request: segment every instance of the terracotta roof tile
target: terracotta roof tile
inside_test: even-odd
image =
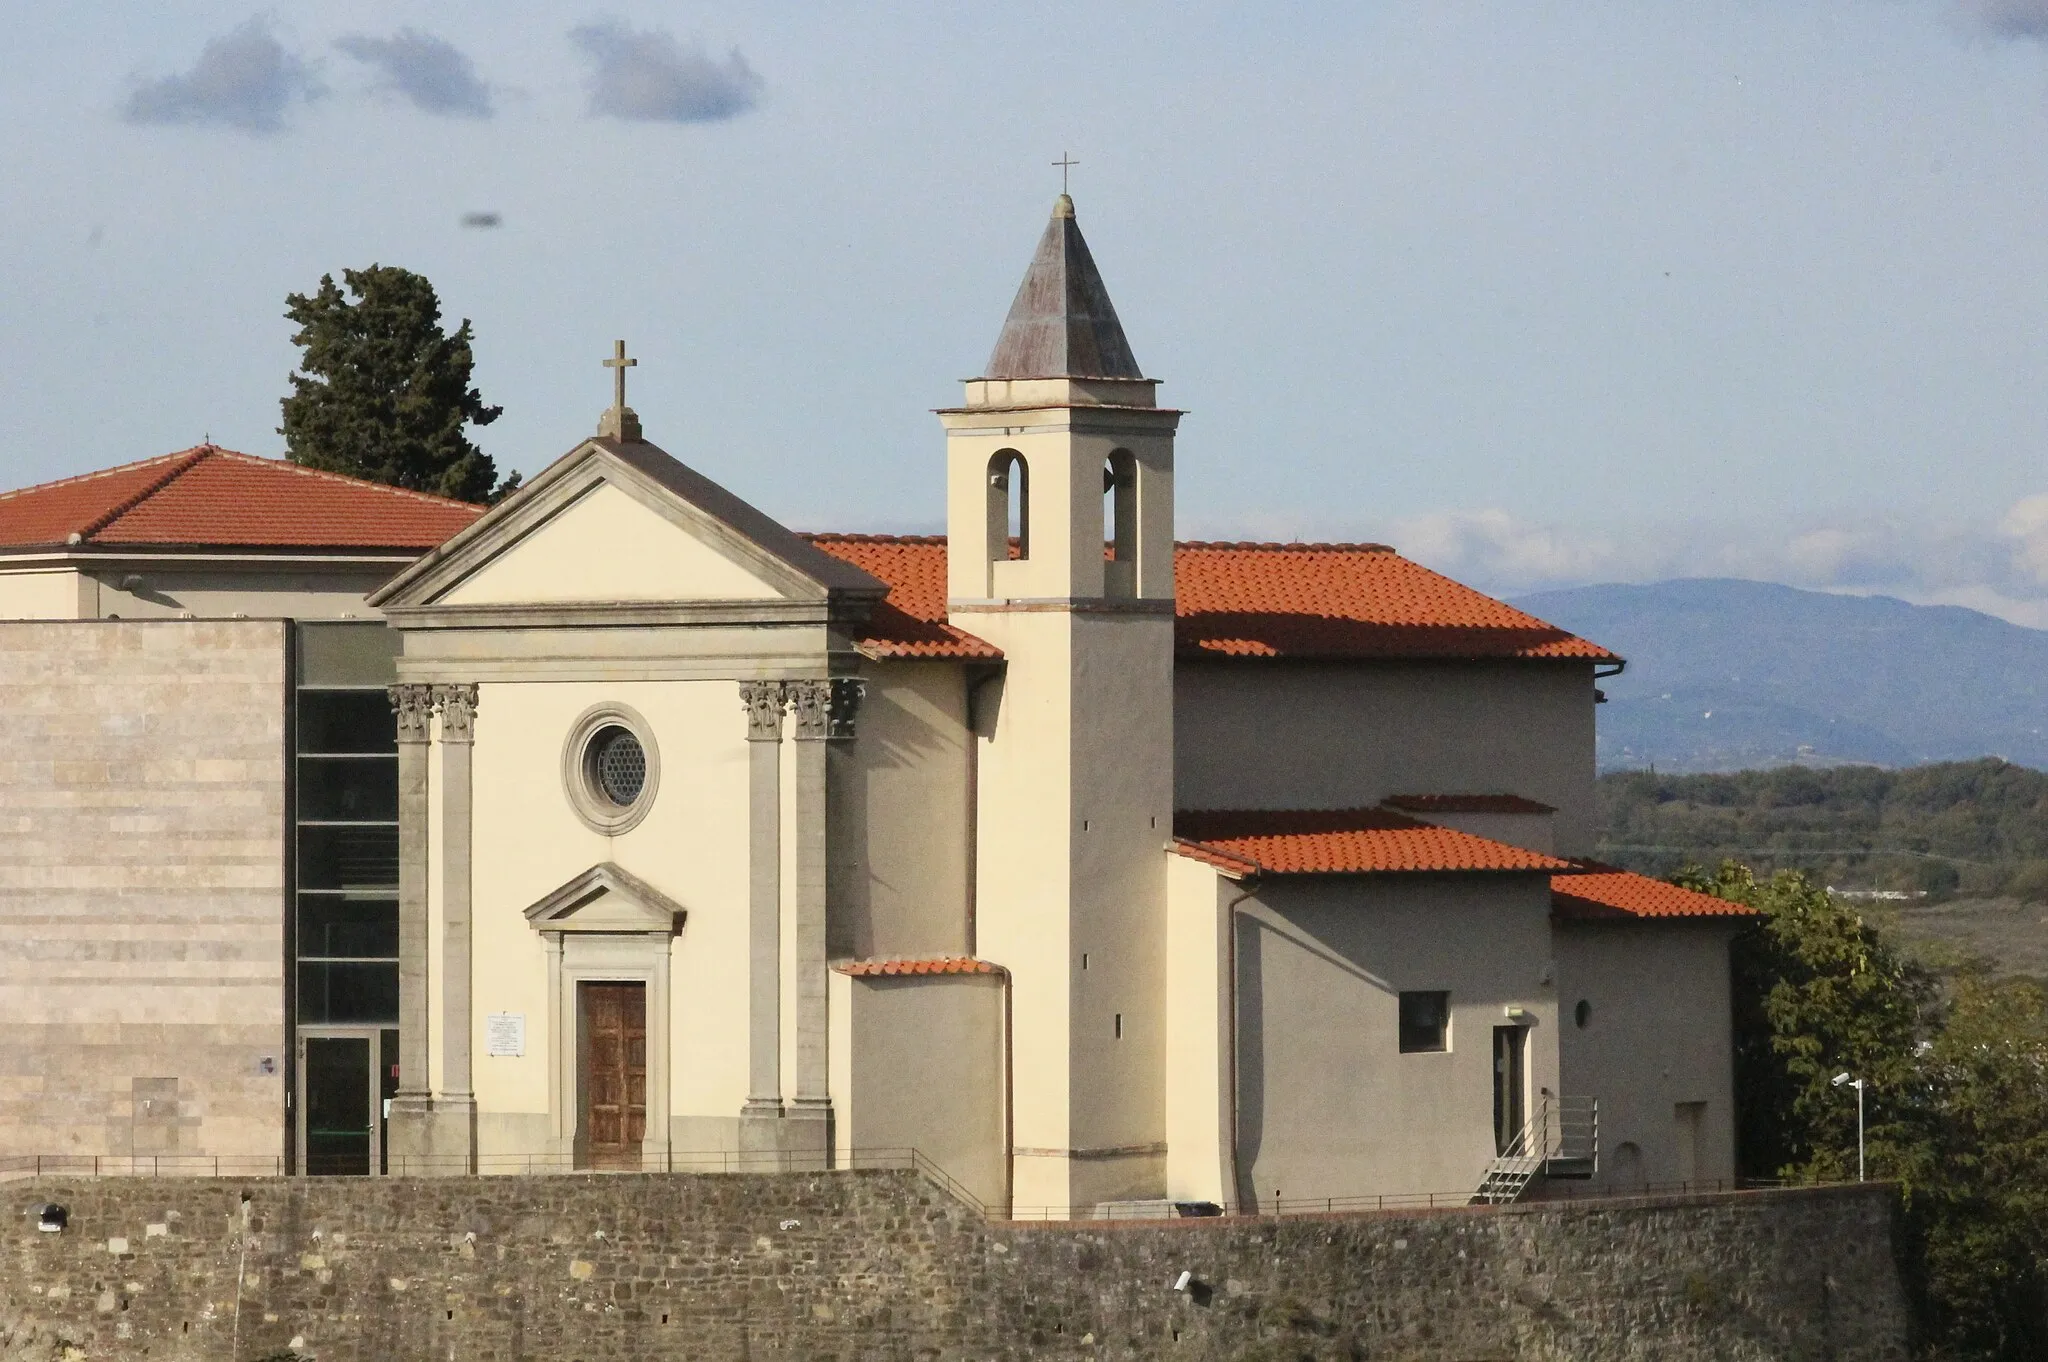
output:
[[[1567,861],[1462,832],[1428,824],[1382,809],[1271,811],[1194,811],[1175,814],[1175,850],[1235,874],[1341,874],[1487,871],[1532,872],[1568,870]]]
[[[934,958],[843,961],[831,966],[835,971],[849,976],[864,977],[919,975],[997,975],[1007,973],[1002,967],[987,961],[968,957],[938,957]]]
[[[859,641],[864,650],[879,657],[993,659],[1003,656],[995,646],[947,623],[945,538],[844,534],[816,534],[804,536],[820,549],[865,570],[890,585],[889,593],[871,618],[868,633]]]
[[[423,551],[437,545],[479,517],[486,508],[204,445],[173,454],[0,494],[0,549],[74,545],[115,546],[206,546],[286,548],[366,548]]]
[[[1553,806],[1512,794],[1488,795],[1460,795],[1432,794],[1428,795],[1394,795],[1382,801],[1383,806],[1417,814],[1448,813],[1507,814],[1549,814],[1557,812]]]
[[[1558,917],[1573,920],[1614,920],[1691,918],[1734,918],[1755,916],[1753,908],[1589,860],[1573,860],[1573,871],[1552,876],[1552,909]]]
[[[1420,566],[1379,544],[1197,543],[1176,546],[1177,646],[1182,657],[1529,659],[1562,658],[1617,662],[1616,654]],[[862,646],[877,656],[997,658],[995,647],[946,623],[946,540],[941,536],[809,535],[817,547],[855,563],[890,584],[891,592]]]

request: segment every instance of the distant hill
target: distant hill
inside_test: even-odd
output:
[[[1686,579],[1647,585],[1608,585],[1544,592],[1516,599],[1516,606],[1618,651],[1630,661],[1626,673],[1601,683],[1609,702],[1599,710],[1598,762],[1603,770],[1727,771],[1796,763],[1817,766],[1864,762],[1888,767],[1990,756],[2027,766],[2048,767],[2048,634],[1959,607],[1914,605],[1891,598],[1845,596],[1742,580]]]
[[[1742,861],[1763,873],[1796,869],[1894,919],[1910,940],[1938,945],[1941,957],[1981,959],[1997,971],[2048,980],[2048,774],[1992,759],[1890,770],[1861,765],[1818,769],[1796,766],[1722,774],[1608,773],[1596,784],[1601,831],[1599,858],[1662,877],[1689,862],[1710,868],[1726,858]]]

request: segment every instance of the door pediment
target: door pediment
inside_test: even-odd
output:
[[[545,934],[590,933],[673,936],[681,931],[687,915],[684,906],[612,862],[602,862],[577,875],[525,909],[523,914],[534,929]]]

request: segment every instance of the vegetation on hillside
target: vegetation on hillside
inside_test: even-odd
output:
[[[1939,987],[1888,926],[1867,919],[1794,870],[1760,879],[1749,867],[1727,861],[1711,876],[1689,866],[1675,878],[1691,887],[1757,907],[1760,918],[1733,943],[1739,1159],[1745,1174],[1801,1181],[1840,1180],[1857,1176],[1855,1091],[1833,1081],[1840,1074],[1866,1081],[1868,1176],[1899,1183],[1905,1208],[1903,1264],[1921,1332],[1919,1354],[1930,1362],[2021,1362],[2048,1357],[2048,1181],[2048,996],[2030,982],[1963,973]]]
[[[1723,774],[1675,775],[1625,771],[1601,776],[1598,786],[1603,858],[1644,873],[1667,877],[1687,863],[1738,859],[1766,876],[1778,870],[1798,870],[1818,885],[1926,893],[1931,901],[1952,895],[2007,895],[2048,902],[2048,773],[1992,759],[1893,769],[1853,766],[1818,769],[1791,767]]]
[[[289,294],[285,316],[300,326],[292,341],[304,350],[290,395],[282,399],[283,433],[291,460],[306,466],[472,502],[497,499],[518,483],[517,474],[500,483],[493,460],[470,441],[467,427],[489,425],[503,409],[485,404],[471,381],[473,364],[471,323],[466,318],[454,332],[442,331],[439,299],[427,278],[403,268],[376,265],[342,271],[347,294],[327,275],[313,294]]]

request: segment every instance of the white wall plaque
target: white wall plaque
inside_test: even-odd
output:
[[[491,1057],[523,1057],[525,1046],[525,1015],[520,1013],[495,1012],[487,1014],[485,1033],[487,1055]]]

